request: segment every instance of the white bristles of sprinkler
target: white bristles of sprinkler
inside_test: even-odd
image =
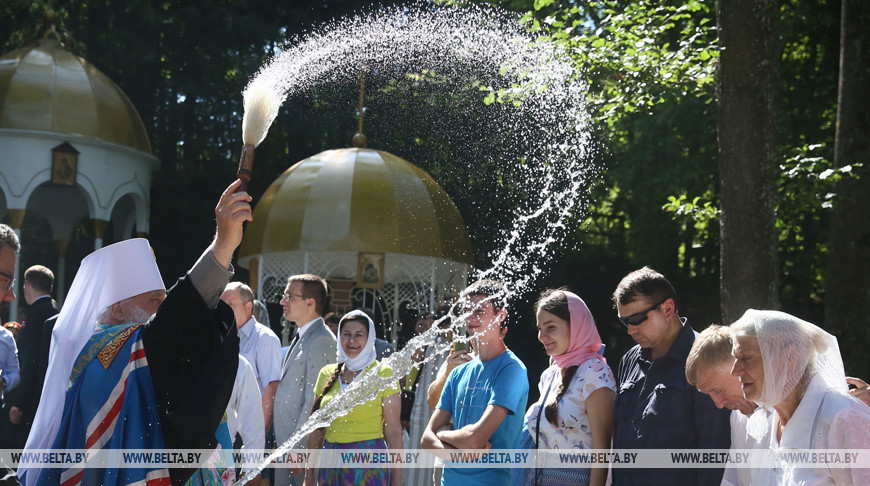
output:
[[[242,182],[239,191],[247,191],[247,183],[251,180],[254,149],[264,140],[269,128],[276,117],[283,98],[281,91],[261,78],[256,78],[248,86],[243,94],[244,106],[243,129],[242,137],[244,144],[241,153],[237,175]]]
[[[280,106],[283,101],[282,93],[275,87],[261,78],[256,78],[248,85],[243,94],[244,106],[243,129],[242,137],[245,145],[258,146],[264,139],[270,126],[277,116]]]

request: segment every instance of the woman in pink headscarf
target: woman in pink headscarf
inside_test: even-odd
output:
[[[525,416],[522,447],[541,450],[554,449],[573,451],[584,449],[610,449],[615,395],[615,378],[601,353],[602,343],[590,311],[580,297],[566,290],[551,290],[544,293],[536,305],[538,337],[551,361],[551,366],[541,374],[539,383],[540,399],[530,407]],[[606,480],[607,468],[539,468],[514,470],[513,485],[541,485],[552,486],[565,484],[603,486]]]

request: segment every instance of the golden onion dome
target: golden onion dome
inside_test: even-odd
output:
[[[473,260],[467,229],[458,210],[443,189],[423,170],[403,159],[386,152],[361,148],[348,148],[322,152],[293,165],[274,181],[256,205],[252,222],[248,225],[239,253],[239,262],[245,267],[252,256],[297,251],[334,251],[379,252],[439,258],[471,265]]]
[[[150,143],[140,116],[128,98],[114,82],[92,65],[66,48],[50,32],[44,38],[0,57],[0,129],[13,129],[56,132],[81,135],[120,144],[151,153]]]

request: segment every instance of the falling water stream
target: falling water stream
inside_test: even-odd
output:
[[[461,85],[477,97],[473,108],[492,124],[487,134],[499,134],[499,148],[491,154],[501,164],[512,164],[510,173],[523,195],[513,214],[503,214],[506,226],[498,230],[498,249],[490,254],[490,267],[476,272],[472,279],[491,278],[505,283],[512,295],[527,291],[554,260],[556,246],[565,235],[570,217],[583,213],[590,180],[596,175],[591,160],[589,118],[584,103],[586,87],[569,55],[561,47],[527,32],[515,16],[500,11],[473,7],[443,7],[416,5],[386,8],[333,22],[303,37],[292,40],[255,75],[247,89],[267,89],[283,100],[335,83],[355,83],[363,67],[374,82],[384,83],[411,75],[428,74],[417,78],[437,78],[443,84],[432,89],[452,90]],[[304,447],[308,433],[329,425],[335,418],[374,398],[378,392],[395,383],[395,378],[383,378],[371,369],[318,411],[254,471],[250,472],[236,484],[244,484],[272,461],[295,447]],[[434,344],[437,324],[411,342],[384,361],[398,378],[407,374],[414,365],[412,355],[416,349]],[[456,111],[442,116],[462,119],[464,106],[456,106]],[[452,326],[461,326],[462,316],[452,315]],[[440,125],[436,120],[431,124],[437,135]]]

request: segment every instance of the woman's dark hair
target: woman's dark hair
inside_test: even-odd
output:
[[[556,421],[558,416],[558,401],[564,394],[568,388],[568,386],[576,373],[578,366],[574,365],[566,369],[561,383],[554,399],[550,404],[545,404],[544,411],[546,419],[554,426],[559,427]]]
[[[564,292],[565,288],[558,289],[549,289],[542,292],[541,296],[535,305],[536,311],[542,310],[568,322],[570,335],[571,318],[567,298]],[[555,426],[558,426],[556,422],[558,415],[558,402],[567,390],[570,383],[578,368],[577,366],[572,366],[566,369],[559,388],[553,401],[548,404],[544,404],[544,410],[545,416],[549,422]]]
[[[567,321],[570,326],[570,313],[567,298],[563,292],[568,289],[562,288],[557,289],[549,289],[542,292],[540,297],[535,306],[536,311],[543,310],[560,318]]]
[[[312,408],[311,412],[312,414],[320,408],[322,400],[325,395],[332,387],[338,379],[343,368],[344,362],[337,365],[335,370],[325,385],[323,389],[315,398]]]
[[[356,314],[349,317],[347,315],[343,316],[339,322],[338,332],[339,344],[340,346],[340,338],[341,330],[344,324],[348,322],[356,322],[360,324],[364,327],[367,337],[369,330],[369,324],[367,320],[361,315]]]

